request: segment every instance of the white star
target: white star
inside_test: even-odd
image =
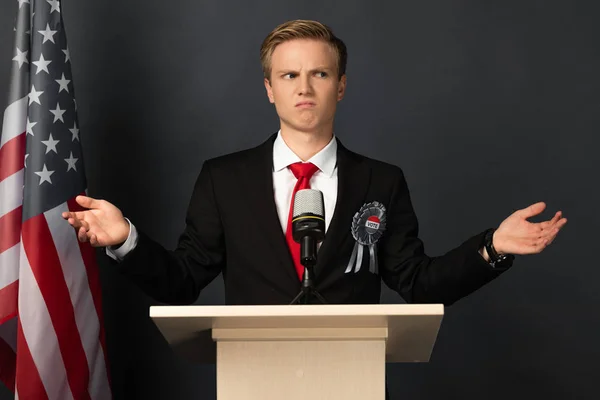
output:
[[[37,61],[33,61],[32,63],[37,67],[36,76],[40,71],[44,71],[49,74],[48,67],[48,66],[52,61],[44,59],[43,54],[40,54],[40,59]]]
[[[30,105],[35,102],[36,103],[40,105],[41,105],[40,99],[39,97],[45,92],[41,91],[36,91],[35,87],[33,84],[32,87],[30,94],[29,92],[29,105]]]
[[[42,31],[37,31],[44,36],[43,43],[44,43],[49,40],[53,43],[55,44],[53,36],[57,33],[57,31],[51,30],[48,23],[47,22],[46,30]]]
[[[67,49],[62,50],[65,55],[65,63],[69,61],[70,61],[70,51],[67,47]]]
[[[39,172],[33,172],[37,175],[41,177],[39,185],[46,181],[52,184],[50,177],[54,172],[55,171],[48,171],[45,164],[43,166],[43,170]]]
[[[54,114],[54,119],[53,123],[57,122],[59,120],[64,123],[63,115],[66,111],[66,109],[60,109],[59,104],[58,102],[55,110],[49,110],[50,112]]]
[[[45,154],[47,154],[51,151],[54,151],[57,155],[57,151],[56,146],[59,142],[59,140],[54,140],[51,133],[50,132],[49,139],[50,140],[45,141],[41,141],[43,144],[47,146],[47,148]]]
[[[71,170],[70,169],[76,170],[77,172],[75,163],[77,162],[78,158],[73,158],[73,155],[71,151],[70,154],[70,158],[66,159],[63,159],[68,163],[68,167],[67,172]]]
[[[29,155],[30,154],[25,154],[24,163],[24,167],[27,168],[26,162]]]
[[[28,0],[17,0],[19,4],[19,9],[21,8],[23,4],[30,4],[30,1]]]
[[[50,14],[52,14],[52,12],[56,11],[60,13],[60,4],[58,0],[45,0],[52,6]]]
[[[34,136],[33,129],[32,131],[33,127],[38,123],[36,122],[31,122],[30,123],[29,118],[27,118],[26,133],[31,135]]]
[[[59,90],[59,94],[63,89],[65,90],[69,93],[68,85],[71,80],[66,80],[66,79],[63,72],[62,77],[60,80],[56,80],[57,84],[58,82],[60,86]]]
[[[12,60],[15,61],[17,61],[19,65],[19,69],[21,68],[24,63],[29,63],[28,59],[27,58],[28,51],[24,51],[23,53],[18,47],[16,48],[17,54]]]
[[[74,123],[74,127],[71,129],[69,129],[72,133],[73,134],[72,141],[75,141],[77,139],[79,142],[79,130],[76,125],[76,123]]]

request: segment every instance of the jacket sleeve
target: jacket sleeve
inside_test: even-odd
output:
[[[225,247],[222,223],[216,201],[211,177],[210,164],[205,162],[195,184],[187,212],[185,229],[180,236],[175,250],[168,250],[139,230],[138,244],[119,264],[120,271],[144,291],[148,295],[160,302],[171,304],[191,304],[198,298],[200,291],[219,275],[225,264]]]
[[[380,269],[382,278],[386,285],[397,292],[409,303],[440,303],[450,305],[473,292],[498,276],[508,268],[493,268],[478,252],[483,245],[484,231],[470,238],[456,248],[439,257],[429,257],[424,252],[424,245],[418,237],[418,221],[413,209],[407,184],[402,172],[399,168],[394,184],[388,209],[386,233],[382,236],[379,256],[381,264]]]

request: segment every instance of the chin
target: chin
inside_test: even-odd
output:
[[[295,131],[307,133],[311,133],[321,130],[329,124],[322,119],[317,116],[313,115],[308,118],[301,118],[297,115],[293,115],[292,118],[280,118],[282,123],[286,126]]]
[[[295,129],[302,132],[309,133],[317,131],[321,128],[320,127],[318,124],[299,124],[294,127],[294,129]]]

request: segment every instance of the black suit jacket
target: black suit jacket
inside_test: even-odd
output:
[[[150,296],[163,303],[188,304],[196,300],[200,291],[222,272],[227,304],[289,304],[301,288],[277,214],[272,181],[274,134],[264,143],[254,148],[208,160],[204,163],[194,188],[186,218],[186,226],[174,251],[167,250],[140,231],[137,247],[127,255],[120,269]],[[404,176],[400,168],[359,155],[346,149],[338,140],[338,193],[335,211],[318,255],[318,262],[315,268],[315,287],[329,303],[380,303],[381,280],[410,303],[443,303],[448,305],[467,295],[493,279],[505,270],[493,269],[478,252],[484,242],[482,232],[440,257],[427,257],[418,234],[418,225]],[[378,244],[379,274],[372,274],[367,267],[369,260],[367,251],[360,272],[345,273],[355,242],[351,232],[353,216],[366,202],[381,202],[387,210],[387,227]]]

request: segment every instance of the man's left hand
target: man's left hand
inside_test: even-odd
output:
[[[542,213],[546,207],[545,202],[539,202],[531,205],[527,208],[516,211],[502,222],[495,232],[493,238],[493,245],[497,252],[501,254],[510,254],[517,255],[536,254],[542,251],[553,242],[559,232],[567,222],[567,219],[562,216],[562,211],[558,211],[551,220],[535,223],[526,220]],[[483,254],[486,259],[489,259],[487,252],[483,248]]]

